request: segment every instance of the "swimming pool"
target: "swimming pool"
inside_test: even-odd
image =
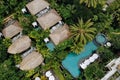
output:
[[[94,44],[93,40],[92,42],[90,42],[84,47],[84,51],[80,52],[79,55],[76,54],[74,53],[69,53],[65,59],[62,61],[62,64],[64,68],[67,69],[73,77],[75,77],[76,78],[79,77],[80,74],[81,74],[81,72],[79,67],[79,62],[80,62],[80,60],[82,60],[87,57],[89,56],[92,55],[93,51],[97,50],[98,46]],[[103,39],[99,39],[102,40],[102,41],[100,41],[102,45],[104,41],[103,41]],[[101,37],[101,35],[97,35],[98,37]],[[104,37],[105,38],[105,37]],[[105,39],[106,40],[106,39]]]
[[[79,76],[81,72],[79,68],[79,63],[80,59],[86,58],[87,56],[91,55],[93,51],[94,51],[98,48],[93,42],[89,42],[91,43],[88,43],[85,47],[84,51],[82,52],[78,55],[77,55],[74,53],[72,53],[68,54],[68,55],[62,62],[62,64],[64,67],[65,68],[70,72],[72,76],[76,78],[79,77]]]
[[[99,44],[102,45],[106,43],[107,42],[106,37],[104,34],[99,34],[95,37],[95,41]]]
[[[50,42],[46,44],[47,48],[51,51],[53,51],[55,47],[55,45],[51,42]]]

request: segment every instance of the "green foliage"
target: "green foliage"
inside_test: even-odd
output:
[[[84,75],[86,79],[87,80],[98,80],[104,76],[104,71],[101,70],[102,68],[99,63],[95,62],[97,63],[94,63],[88,66],[87,69],[84,70]]]
[[[7,49],[10,45],[11,43],[10,39],[0,39],[0,60],[1,58],[0,63],[7,59],[8,56]]]
[[[112,15],[108,13],[106,14],[102,13],[98,13],[96,16],[95,14],[92,20],[94,21],[94,25],[93,26],[97,28],[98,32],[98,33],[102,32],[106,33],[111,31],[108,31],[112,28],[111,25],[113,20],[113,16]]]
[[[70,48],[77,53],[83,50],[84,44],[85,46],[87,42],[93,40],[94,37],[96,33],[96,28],[90,26],[94,25],[93,24],[93,21],[92,23],[90,18],[88,21],[84,22],[83,22],[82,18],[81,20],[78,20],[78,24],[74,24],[70,27],[71,33],[71,38],[73,39],[73,43],[74,45]]]
[[[109,5],[111,6],[109,6],[107,11],[110,12],[114,12],[115,10],[120,8],[120,4],[119,6],[120,2],[120,0],[115,0],[114,2]]]
[[[120,35],[118,34],[112,34],[111,36],[110,34],[112,44],[114,49],[120,49],[120,42],[119,44],[120,39]],[[120,34],[120,31],[119,32]]]
[[[97,5],[101,4],[99,5],[104,5],[105,4],[105,0],[80,0],[80,3],[84,3],[89,7],[91,7],[96,8],[97,6]]]
[[[0,64],[0,80],[21,80],[22,79],[23,80],[22,78],[24,78],[24,80],[29,80],[31,79],[23,77],[24,76],[24,72],[23,71],[19,71],[14,65],[13,60],[12,62],[12,58],[8,58],[10,59],[7,59],[1,63]]]
[[[25,77],[30,77],[36,72],[34,70],[30,70],[26,73]]]
[[[103,63],[104,62],[103,64],[106,64],[110,61],[115,58],[115,56],[113,52],[109,49],[104,47],[99,47],[98,51],[97,49],[98,53],[102,54],[101,55],[101,59]]]
[[[14,55],[15,64],[19,64],[22,60],[22,59],[20,55],[16,54],[17,55]]]

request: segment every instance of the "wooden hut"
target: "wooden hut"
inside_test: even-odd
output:
[[[37,20],[41,27],[45,30],[51,27],[57,23],[58,21],[62,20],[62,19],[58,13],[53,9],[49,11],[49,12],[42,16],[38,18],[37,19]]]
[[[43,61],[44,59],[40,53],[34,51],[28,55],[24,58],[20,64],[20,69],[23,70],[30,70],[35,68],[40,65]]]
[[[3,29],[2,32],[5,38],[11,38],[21,32],[23,31],[21,30],[23,30],[18,21],[14,21],[14,22]]]
[[[39,12],[44,9],[51,4],[49,4],[49,3],[44,0],[34,0],[30,2],[26,5],[26,6],[30,13],[33,15],[37,14]]]
[[[50,38],[55,45],[57,45],[61,42],[68,38],[70,35],[69,28],[67,24],[63,24],[65,25],[55,30],[54,32],[49,35]]]
[[[22,36],[22,37],[18,39],[13,43],[9,46],[8,51],[8,53],[13,54],[21,53],[22,52],[28,49],[31,45],[31,39],[27,36]]]

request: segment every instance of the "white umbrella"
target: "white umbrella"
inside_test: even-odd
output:
[[[54,76],[50,76],[49,79],[50,80],[55,80],[55,77]]]
[[[90,57],[89,60],[90,62],[94,62],[96,60],[92,57]]]
[[[45,77],[49,77],[53,74],[49,71],[47,71],[45,75],[47,76]]]
[[[87,64],[86,66],[83,62],[81,65],[80,63],[80,67],[83,69],[86,69],[87,68]]]
[[[36,77],[35,80],[42,80],[38,77]]]
[[[84,64],[89,65],[91,62],[88,60],[90,59],[86,60],[85,59]]]
[[[109,42],[108,42],[105,44],[109,47],[111,47],[111,43]]]

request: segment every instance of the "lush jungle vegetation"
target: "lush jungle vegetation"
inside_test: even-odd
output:
[[[57,46],[53,52],[50,52],[45,45],[43,41],[44,38],[48,36],[49,32],[49,30],[44,31],[42,30],[36,30],[32,27],[31,22],[35,21],[36,17],[29,14],[27,15],[22,14],[21,9],[31,0],[0,0],[0,31],[2,31],[3,27],[3,19],[12,14],[13,14],[15,19],[17,19],[23,27],[23,34],[28,35],[32,40],[32,45],[37,48],[38,51],[44,56],[45,60],[45,65],[41,65],[35,69],[34,70],[26,71],[22,71],[15,67],[16,63],[18,65],[21,60],[20,54],[16,55],[11,55],[7,53],[7,49],[11,43],[11,39],[4,39],[0,38],[0,80],[29,80],[33,79],[37,76],[41,77],[42,80],[46,80],[45,76],[43,74],[44,71],[51,69],[55,70],[56,75],[58,75],[61,80],[73,80],[72,76],[64,69],[61,68],[61,62],[71,50],[77,53],[83,50],[86,43],[94,39],[95,35],[99,33],[104,33],[112,44],[112,46],[110,47],[101,46],[97,51],[100,55],[100,57],[97,61],[93,63],[85,70],[83,72],[77,80],[98,80],[104,76],[106,72],[105,65],[114,58],[119,57],[118,53],[120,52],[120,5],[120,0],[117,0],[111,4],[109,6],[106,11],[101,10],[105,4],[106,0],[48,0],[48,2],[52,5],[49,7],[55,8],[57,11],[62,17],[64,22],[68,24],[70,28],[71,33],[71,37],[67,40]]]

